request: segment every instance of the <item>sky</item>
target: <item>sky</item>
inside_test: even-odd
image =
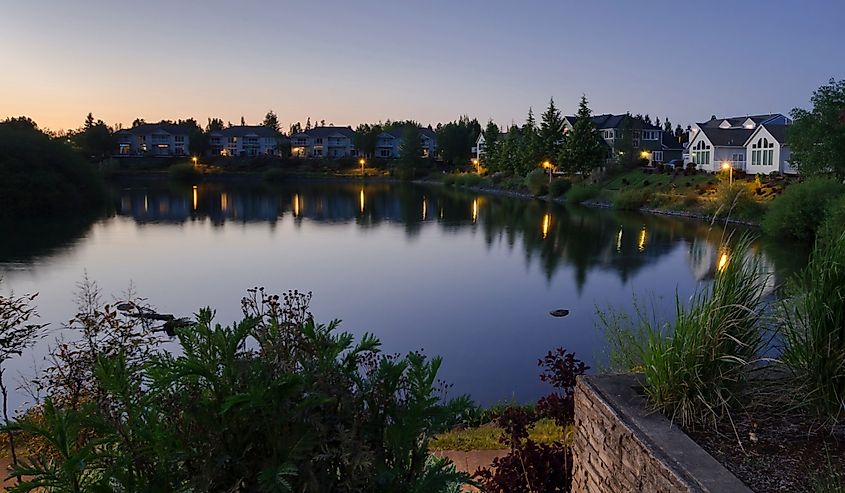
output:
[[[272,108],[286,129],[291,122],[320,121],[340,125],[411,118],[425,124],[452,121],[462,114],[503,125],[523,122],[530,106],[540,114],[552,96],[565,114],[573,114],[583,93],[595,113],[642,113],[684,125],[711,117],[790,111],[794,107],[807,107],[812,91],[831,78],[845,79],[845,1],[715,0],[705,2],[632,0],[532,1],[464,0],[413,2],[408,1],[154,0],[128,2],[117,0],[0,0],[0,118],[24,115],[53,130],[78,128],[88,112],[110,124],[128,126],[136,117],[150,121],[195,117],[203,125],[208,117],[257,125]]]

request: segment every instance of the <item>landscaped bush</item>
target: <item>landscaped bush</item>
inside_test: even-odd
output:
[[[828,206],[832,204],[833,200],[845,194],[845,186],[835,180],[827,178],[810,178],[804,182],[787,187],[783,195],[771,203],[762,223],[764,233],[769,236],[785,239],[792,239],[811,242],[815,237],[817,231],[824,218]]]
[[[535,169],[528,173],[525,178],[525,184],[532,196],[538,196],[545,195],[548,191],[549,182],[548,175],[541,169]]]
[[[0,217],[57,217],[92,211],[105,205],[107,198],[104,182],[91,164],[73,151],[71,147],[62,140],[55,140],[38,130],[31,121],[22,119],[0,122]]]
[[[618,210],[638,210],[647,204],[651,196],[649,192],[641,190],[626,190],[617,194],[613,202],[613,207]]]
[[[309,295],[293,292],[279,298],[254,289],[242,302],[244,319],[228,327],[216,323],[211,309],[202,309],[193,321],[173,321],[178,349],[171,352],[157,346],[148,324],[99,303],[96,289],[89,289],[76,321],[85,338],[59,345],[52,355],[57,365],[42,381],[49,396],[38,412],[15,423],[10,430],[47,447],[42,451],[33,448],[15,472],[26,477],[18,492],[50,484],[50,491],[421,491],[456,491],[468,478],[446,460],[428,454],[429,438],[445,429],[470,404],[463,398],[444,403],[437,381],[440,359],[411,353],[403,357],[381,354],[379,341],[368,334],[356,342],[351,334],[337,331],[337,322],[317,325],[308,311]],[[134,315],[146,313],[135,302],[117,304]]]
[[[559,197],[564,195],[571,189],[572,185],[570,181],[566,179],[558,178],[553,181],[549,187],[549,192],[551,196],[555,197]]]
[[[767,277],[750,248],[751,240],[744,236],[732,247],[725,247],[712,288],[708,291],[698,291],[688,307],[685,301],[676,298],[676,315],[673,321],[662,321],[648,315],[649,311],[638,307],[635,319],[616,314],[598,314],[611,345],[612,363],[642,370],[645,376],[644,390],[650,401],[657,409],[688,427],[715,427],[720,420],[727,417],[740,400],[739,394],[751,368],[759,360],[764,344],[760,315],[763,291]]]
[[[845,233],[841,233],[832,241],[818,242],[807,266],[801,274],[792,279],[787,291],[787,297],[782,304],[782,327],[784,344],[782,360],[789,368],[796,381],[796,402],[810,411],[828,426],[845,422]]]
[[[168,175],[171,180],[182,182],[194,182],[200,179],[200,172],[190,163],[184,162],[182,163],[178,163],[173,165],[168,168]]]
[[[582,184],[574,184],[566,195],[567,202],[572,203],[581,203],[589,200],[595,197],[599,194],[600,190],[599,186]]]

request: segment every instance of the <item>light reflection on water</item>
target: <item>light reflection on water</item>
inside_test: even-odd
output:
[[[57,328],[74,313],[73,290],[85,273],[108,293],[119,294],[131,283],[162,312],[186,316],[205,306],[216,307],[218,322],[231,323],[240,316],[239,301],[249,287],[263,286],[272,292],[294,289],[315,292],[312,309],[319,322],[342,317],[342,327],[357,334],[376,333],[389,353],[419,350],[444,356],[443,379],[454,384],[453,392],[466,392],[485,404],[505,399],[532,400],[545,390],[537,378],[536,360],[556,345],[566,346],[596,368],[603,359],[603,337],[594,324],[596,306],[631,310],[633,294],[650,295],[670,314],[676,292],[686,300],[700,282],[713,278],[720,259],[722,231],[705,223],[616,211],[566,207],[541,201],[478,195],[447,189],[379,184],[293,184],[273,189],[258,185],[212,184],[180,186],[143,182],[117,187],[113,214],[90,222],[33,225],[26,232],[21,225],[6,226],[10,240],[0,245],[1,291],[40,292],[37,305],[43,320]],[[13,363],[12,374],[28,374],[32,366],[44,366],[45,343]],[[548,311],[561,308],[572,311],[567,318],[551,318]],[[789,258],[766,246],[771,258]],[[770,259],[767,265],[784,270]]]

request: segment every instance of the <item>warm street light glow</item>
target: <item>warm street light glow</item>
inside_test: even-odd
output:
[[[641,252],[645,250],[645,246],[647,237],[647,233],[644,225],[640,233],[638,244],[638,250]]]
[[[623,234],[623,230],[621,227],[620,229],[617,236],[616,248],[617,252],[621,252],[622,240]]]
[[[551,217],[550,214],[546,213],[543,218],[542,227],[542,238],[546,240],[550,226],[551,221]]]
[[[724,161],[722,163],[722,168],[723,170],[727,170],[731,168],[731,167],[729,163],[730,162]]]
[[[732,175],[733,167],[729,161],[722,161],[722,162],[721,166],[723,170],[729,170],[729,185],[732,185]]]
[[[478,173],[480,172],[480,163],[479,159],[475,158],[473,158],[471,162],[475,166],[477,174]]]
[[[361,187],[359,199],[360,205],[360,210],[363,214],[364,211],[365,205],[365,195],[363,187],[362,189]]]
[[[198,163],[198,159],[195,155],[193,158],[192,156],[193,165],[196,167]]]
[[[543,162],[543,167],[546,168],[551,168],[552,166],[550,162],[550,161],[547,160]]]
[[[549,182],[551,185],[552,179],[553,166],[552,164],[549,160],[545,160],[542,164],[543,167],[548,169],[549,171]]]
[[[198,189],[196,185],[195,184],[192,188],[192,194],[193,210],[196,211],[198,207]]]
[[[424,197],[422,204],[422,220],[425,221],[427,213],[427,203],[425,198]]]
[[[718,262],[717,269],[720,272],[724,271],[727,266],[729,259],[729,255],[725,251],[721,256]]]
[[[478,213],[478,199],[473,199],[472,206],[472,222],[475,223],[477,219]]]
[[[648,151],[644,150],[641,153],[641,157],[644,158],[649,158],[650,153]]]
[[[363,176],[364,173],[364,167],[366,163],[366,160],[363,158],[362,157],[359,161],[359,163],[361,167],[361,172]]]
[[[293,200],[293,213],[294,217],[298,217],[300,213],[300,199],[298,194],[295,194]]]

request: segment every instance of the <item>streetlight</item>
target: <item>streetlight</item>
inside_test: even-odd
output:
[[[732,185],[732,174],[733,168],[730,162],[728,161],[723,161],[721,166],[723,170],[729,170],[729,185]]]
[[[198,163],[198,159],[195,155],[193,158],[192,156],[193,166],[196,167]]]
[[[364,167],[366,163],[366,160],[363,158],[362,157],[359,161],[360,166],[361,164],[361,170],[363,176],[364,174]]]
[[[477,174],[478,173],[480,172],[480,162],[478,158],[473,158],[472,160],[472,164],[475,166]]]
[[[543,167],[548,169],[549,171],[549,182],[551,185],[552,181],[552,173],[553,167],[552,163],[548,160],[547,160],[542,163]]]

